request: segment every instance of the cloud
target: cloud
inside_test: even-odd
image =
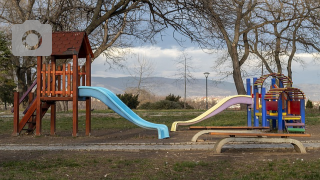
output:
[[[130,52],[125,55],[125,61],[123,64],[127,67],[132,67],[136,65],[138,55],[154,63],[154,72],[151,76],[156,76],[172,78],[176,78],[174,75],[178,73],[177,62],[183,51],[182,47],[172,46],[169,48],[163,48],[156,46],[141,46],[125,49],[121,49]],[[223,76],[218,73],[222,71],[227,72],[231,72],[231,62],[229,61],[218,69],[216,66],[218,62],[218,60],[226,54],[226,50],[205,50],[195,47],[190,47],[183,50],[192,60],[190,64],[194,68],[192,73],[194,77],[204,79],[203,72],[210,72],[209,78],[212,80],[218,80]],[[293,79],[294,83],[301,83],[305,82],[309,83],[320,84],[319,79],[320,74],[319,71],[319,65],[314,62],[314,54],[301,53],[297,53],[296,57],[300,58],[304,63],[304,68],[297,62],[293,62],[292,68],[293,70]],[[120,77],[129,76],[129,74],[126,70],[114,66],[113,70],[108,68],[110,68],[103,56],[99,56],[92,64],[92,76],[97,77]],[[242,68],[249,72],[252,71],[255,65],[259,60],[252,59],[248,64],[244,64]],[[229,76],[225,81],[233,82],[232,76]]]

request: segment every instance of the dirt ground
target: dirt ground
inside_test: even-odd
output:
[[[153,130],[148,130],[140,128],[133,128],[135,129],[121,130],[93,130],[91,136],[85,136],[85,132],[79,132],[79,137],[72,137],[70,132],[57,132],[57,136],[51,136],[45,132],[39,137],[32,135],[27,135],[23,134],[17,137],[12,136],[9,134],[0,134],[0,145],[9,144],[38,144],[42,145],[51,144],[57,144],[70,145],[74,144],[103,143],[169,143],[183,143],[190,142],[193,135],[199,131],[197,130],[185,130],[174,132],[170,132],[170,138],[166,139],[157,139],[157,132]],[[274,157],[281,156],[290,156],[294,153],[294,156],[301,156],[306,158],[311,157],[320,157],[320,150],[316,149],[308,150],[308,154],[304,155],[300,155],[289,150],[283,150],[243,149],[239,150],[233,149],[223,149],[223,153],[219,155],[214,155],[206,156],[206,158],[243,157],[255,155],[262,158],[265,156],[270,156]],[[316,142],[320,143],[320,132],[319,130],[320,126],[307,126],[307,133],[311,133],[311,137],[303,138],[294,138],[305,143],[308,142]],[[214,142],[226,136],[220,136],[204,135],[199,138],[205,142]],[[180,156],[185,156],[184,159],[192,158],[195,152],[184,150],[186,151],[179,151]],[[0,159],[4,158],[9,158],[8,154],[16,153],[17,152],[2,151],[0,155]],[[157,154],[151,151],[150,152],[144,151],[143,156],[150,156],[150,158],[157,158]],[[126,156],[127,152],[116,151],[118,152],[112,152],[120,156]],[[60,153],[55,151],[54,151],[49,154]],[[140,157],[141,153],[140,152],[135,155]],[[206,152],[202,152],[211,154],[213,152]],[[70,152],[63,152],[67,154]],[[22,158],[28,158],[27,156]],[[18,158],[20,157],[14,156]]]

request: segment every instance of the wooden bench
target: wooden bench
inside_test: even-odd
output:
[[[244,126],[190,126],[189,129],[192,130],[202,130],[206,129],[208,130],[212,129],[221,130],[236,130],[234,129],[239,130],[253,130],[257,129],[262,130],[267,130],[271,129],[268,127],[264,127],[258,126],[260,127]]]
[[[292,144],[295,150],[300,153],[306,153],[306,152],[305,148],[301,142],[295,139],[291,139],[287,137],[309,137],[312,135],[308,134],[298,134],[276,133],[269,133],[253,130],[241,130],[237,131],[217,130],[204,130],[197,133],[193,136],[191,141],[196,142],[199,136],[204,135],[202,134],[221,135],[226,135],[231,137],[225,138],[217,142],[214,147],[214,152],[217,153],[221,153],[221,150],[224,145],[230,142],[243,142],[274,143],[288,143]],[[271,138],[266,138],[268,137],[273,137]],[[236,136],[240,136],[241,137],[236,137]],[[275,138],[275,137],[279,137],[280,138]]]

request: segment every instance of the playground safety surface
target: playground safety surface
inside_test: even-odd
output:
[[[212,150],[216,141],[228,136],[223,136],[203,135],[199,138],[200,142],[191,142],[191,137],[199,131],[197,130],[185,130],[170,133],[171,138],[165,139],[157,139],[157,135],[155,131],[142,129],[143,128],[134,128],[136,129],[120,130],[95,130],[90,137],[85,136],[84,132],[80,132],[78,138],[71,137],[71,134],[64,132],[60,132],[55,136],[49,136],[47,133],[39,137],[35,137],[32,135],[22,135],[18,137],[14,137],[7,134],[0,134],[0,150],[61,150],[92,151],[96,150],[101,151],[128,151],[151,150]],[[320,133],[317,126],[307,126],[307,132],[311,134],[311,137],[301,137],[293,138],[302,142],[308,151],[309,150],[320,149]],[[288,144],[257,144],[251,143],[249,144],[229,144],[223,147],[226,149],[279,149],[285,150],[283,149],[293,150],[292,145]]]

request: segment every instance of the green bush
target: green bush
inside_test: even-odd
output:
[[[306,108],[308,108],[312,109],[313,107],[312,101],[308,100],[306,104]]]
[[[175,95],[170,93],[169,95],[165,97],[165,100],[177,102],[179,102],[179,101],[181,97],[182,96],[177,95],[179,96],[175,96]]]
[[[158,101],[154,103],[152,103],[148,102],[143,104],[139,106],[139,109],[150,109],[154,110],[167,109],[183,109],[184,105],[183,102],[179,102],[164,100],[160,100],[162,101]],[[187,109],[194,109],[193,107],[187,104]]]
[[[165,100],[160,100],[162,101],[158,101],[154,103],[152,103],[148,102],[143,104],[140,106],[139,105],[139,109],[154,109],[152,110],[159,109],[181,109],[184,107],[182,106],[181,106],[180,102],[177,102]]]
[[[136,109],[140,102],[138,100],[138,96],[140,95],[135,95],[126,93],[124,94],[117,94],[117,95],[122,102],[123,100],[123,104],[124,103],[131,109]]]

